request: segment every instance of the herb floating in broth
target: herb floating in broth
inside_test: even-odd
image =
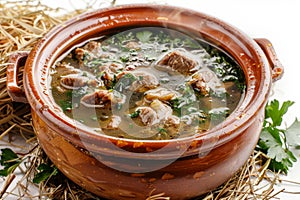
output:
[[[144,27],[142,28],[135,28],[110,35],[104,36],[97,40],[87,41],[85,45],[71,50],[68,55],[60,59],[53,67],[52,80],[51,85],[53,98],[66,115],[102,133],[115,137],[141,139],[170,139],[189,136],[203,133],[224,120],[238,105],[245,89],[245,82],[242,70],[234,60],[225,53],[202,40],[172,29],[157,27]]]

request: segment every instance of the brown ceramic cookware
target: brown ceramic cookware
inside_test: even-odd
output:
[[[275,54],[270,42],[265,39],[252,39],[237,29],[218,19],[195,11],[170,6],[154,5],[127,5],[117,7],[98,10],[78,16],[54,28],[41,39],[28,55],[25,51],[10,58],[13,63],[8,69],[7,87],[12,98],[17,101],[27,102],[31,105],[33,122],[40,145],[59,170],[76,183],[86,189],[102,197],[109,199],[145,199],[151,195],[161,193],[174,199],[188,199],[198,196],[215,188],[226,181],[246,162],[257,143],[264,116],[264,109],[270,90],[273,81],[281,76],[283,69]],[[49,69],[62,54],[74,46],[94,37],[109,33],[114,30],[141,26],[160,26],[183,31],[193,32],[209,42],[222,48],[234,58],[241,66],[245,74],[247,87],[244,97],[236,110],[222,123],[210,130],[204,135],[171,140],[156,141],[115,138],[101,134],[97,134],[64,115],[51,98]],[[18,84],[17,73],[19,67],[27,57],[23,82],[25,94]]]

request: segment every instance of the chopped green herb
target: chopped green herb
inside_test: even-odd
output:
[[[188,84],[184,84],[186,85],[180,85],[180,88],[179,86],[178,90],[182,95],[182,96],[175,98],[171,99],[169,102],[173,110],[176,114],[177,116],[181,116],[186,114],[190,114],[188,112],[189,108],[193,107],[197,104],[196,100],[197,101],[194,91]]]
[[[122,76],[122,77],[115,85],[113,89],[119,92],[123,92],[124,90],[128,89],[129,85],[130,87],[132,83],[138,79],[133,75],[134,74],[128,73]]]
[[[162,140],[164,137],[165,139],[170,137],[166,129],[162,128],[158,128],[158,132]]]
[[[184,46],[186,46],[192,48],[200,48],[201,47],[198,42],[195,41],[187,38],[183,41]]]
[[[142,81],[144,77],[142,76],[138,76],[138,81]]]
[[[140,110],[136,110],[136,111],[128,115],[132,118],[135,118],[139,116],[140,112]]]
[[[229,108],[227,107],[221,107],[219,108],[211,109],[208,113],[211,119],[211,121],[218,123],[224,120],[229,114]]]
[[[158,128],[158,132],[161,133],[167,133],[167,130],[163,128]]]
[[[114,74],[113,79],[113,80],[106,83],[105,84],[108,90],[113,89],[114,89],[114,88],[116,85],[118,81],[116,75],[117,74]]]
[[[122,55],[121,57],[120,55],[120,60],[123,62],[128,62],[130,57],[127,55]]]
[[[132,123],[130,123],[129,126],[130,130],[131,129],[134,127]]]
[[[71,101],[61,100],[59,103],[60,106],[64,112],[69,111],[73,110],[72,109],[72,102]]]

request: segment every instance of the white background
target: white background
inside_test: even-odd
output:
[[[300,66],[299,62],[300,58],[300,39],[300,25],[299,21],[300,17],[300,0],[158,0],[154,1],[146,0],[117,0],[117,4],[134,3],[145,3],[149,2],[162,3],[193,9],[216,17],[236,27],[244,32],[252,38],[263,37],[269,39],[272,43],[276,51],[278,56],[285,68],[284,76],[274,84],[272,96],[269,98],[275,98],[281,101],[291,100],[295,102],[284,119],[285,123],[289,126],[297,116],[300,120],[300,93],[299,89],[300,77]],[[67,9],[82,8],[84,0],[61,0],[57,1],[49,0],[42,0],[42,2],[54,7],[62,7]],[[296,186],[283,184],[277,186],[280,188],[284,187],[288,191],[294,191],[299,193],[299,194],[292,194],[282,193],[277,196],[284,200],[287,199],[291,200],[300,198],[300,184]],[[287,177],[284,176],[281,178],[293,181],[300,182],[300,151],[296,152],[298,161],[290,171]],[[85,2],[95,2],[98,7],[103,0],[96,1],[90,0]]]

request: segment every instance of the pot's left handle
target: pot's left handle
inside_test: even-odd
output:
[[[282,64],[279,60],[271,42],[267,39],[263,38],[255,38],[256,43],[258,44],[265,54],[267,58],[271,68],[272,72],[272,77],[273,81],[275,81],[281,78],[283,74],[284,70],[284,68]]]
[[[7,81],[7,91],[9,95],[13,101],[26,103],[28,102],[23,89],[19,84],[18,74],[21,67],[24,66],[29,53],[29,52],[24,51],[20,52],[17,52],[9,56],[9,65],[7,66],[7,70],[6,74],[7,78],[6,83]]]

